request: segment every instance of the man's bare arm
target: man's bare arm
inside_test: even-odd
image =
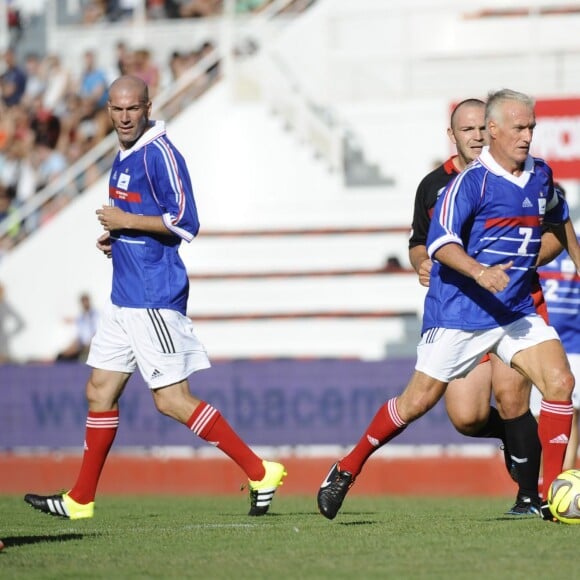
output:
[[[460,245],[456,243],[449,243],[436,250],[434,257],[440,262],[462,274],[474,280],[482,287],[493,293],[499,292],[506,288],[509,282],[509,276],[505,273],[513,265],[513,261],[489,267],[484,266],[476,260],[468,255]]]
[[[170,235],[174,235],[165,225],[161,216],[146,216],[125,212],[119,208],[114,206],[104,206],[96,211],[99,221],[106,231],[112,231],[124,229],[129,229],[152,233]]]
[[[419,281],[422,286],[429,287],[430,275],[432,266],[432,262],[427,253],[426,246],[422,245],[418,245],[409,249],[409,259],[412,266],[419,276]]]

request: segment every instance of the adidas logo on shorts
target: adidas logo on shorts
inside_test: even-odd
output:
[[[159,370],[155,369],[151,375],[151,380],[153,380],[162,376],[162,374]]]

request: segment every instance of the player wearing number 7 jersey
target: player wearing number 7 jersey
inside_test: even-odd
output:
[[[533,274],[539,252],[543,221],[554,224],[565,243],[576,268],[580,269],[580,248],[570,221],[566,203],[554,190],[551,171],[543,161],[532,158],[529,153],[535,123],[534,102],[530,96],[506,89],[490,95],[486,105],[485,121],[490,143],[479,158],[455,179],[436,204],[427,241],[427,249],[434,263],[425,303],[422,336],[418,346],[415,371],[404,391],[382,406],[353,450],[331,468],[318,493],[318,507],[329,520],[335,517],[350,487],[372,453],[398,435],[412,422],[430,410],[443,395],[450,381],[466,375],[490,351],[535,383],[543,395],[538,431],[544,454],[544,486],[548,486],[560,472],[571,425],[572,413],[571,396],[574,380],[558,335],[535,311],[531,295]]]
[[[464,377],[450,382],[444,395],[446,411],[454,427],[462,434],[476,438],[495,438],[501,440],[505,463],[510,476],[519,484],[515,503],[505,514],[513,516],[524,516],[536,515],[540,512],[541,502],[538,491],[541,451],[537,430],[537,423],[529,408],[530,392],[531,385],[528,379],[503,363],[494,355],[486,355],[472,371]],[[487,140],[487,131],[485,125],[485,103],[479,99],[469,98],[460,102],[453,108],[447,133],[458,153],[423,178],[417,189],[412,222],[412,231],[409,241],[409,258],[423,286],[428,287],[432,261],[428,255],[426,245],[430,222],[437,200],[454,178],[480,155]],[[534,300],[539,313],[546,309],[538,280]],[[547,232],[542,239],[543,254],[549,253],[551,245],[546,246]],[[550,234],[550,240],[556,238]]]
[[[459,245],[484,268],[501,267],[510,271],[510,283],[502,292],[501,300],[487,289],[478,284],[478,280],[465,280],[465,274],[437,261],[433,265],[430,289],[426,297],[423,327],[424,331],[434,327],[476,330],[488,329],[508,324],[526,315],[536,313],[530,291],[542,234],[542,223],[557,224],[568,218],[566,205],[560,202],[553,189],[551,170],[542,160],[527,157],[522,175],[514,176],[503,169],[492,156],[488,148],[484,148],[481,155],[454,180],[435,212],[428,238],[428,251],[432,255],[449,243]]]

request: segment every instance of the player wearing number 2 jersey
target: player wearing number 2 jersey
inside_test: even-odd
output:
[[[576,383],[572,398],[574,412],[571,435],[567,448],[563,466],[563,470],[576,468],[579,433],[578,425],[580,413],[580,278],[568,253],[564,251],[552,261],[538,270],[542,286],[544,290],[551,325],[557,330],[568,357],[571,369],[576,379]],[[530,406],[535,415],[539,414],[541,406],[541,395],[535,386],[532,390]]]

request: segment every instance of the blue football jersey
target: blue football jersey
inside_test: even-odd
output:
[[[189,289],[188,276],[178,251],[181,240],[191,241],[199,230],[199,222],[190,179],[184,158],[166,136],[164,122],[156,122],[144,134],[131,149],[118,152],[111,171],[109,185],[109,202],[126,212],[148,216],[160,216],[171,234],[165,235],[129,230],[112,231],[113,279],[111,297],[113,304],[124,307],[147,308],[164,308],[176,310],[185,315]]]
[[[565,250],[557,258],[545,266],[538,268],[539,276],[547,306],[550,324],[555,327],[559,334],[565,350],[570,354],[580,354],[580,280],[573,262]]]
[[[486,147],[482,154],[454,179],[436,204],[427,240],[427,249],[431,258],[444,244],[453,243],[461,245],[466,253],[487,267],[514,261],[508,273],[510,280],[508,285],[501,293],[493,294],[479,286],[475,281],[436,261],[431,272],[430,286],[425,299],[423,331],[437,327],[471,330],[487,329],[508,324],[535,311],[531,295],[531,285],[540,244],[543,223],[560,223],[568,219],[568,208],[565,201],[557,195],[553,187],[552,172],[544,161],[528,156],[522,174],[516,177],[505,170],[493,158]]]

